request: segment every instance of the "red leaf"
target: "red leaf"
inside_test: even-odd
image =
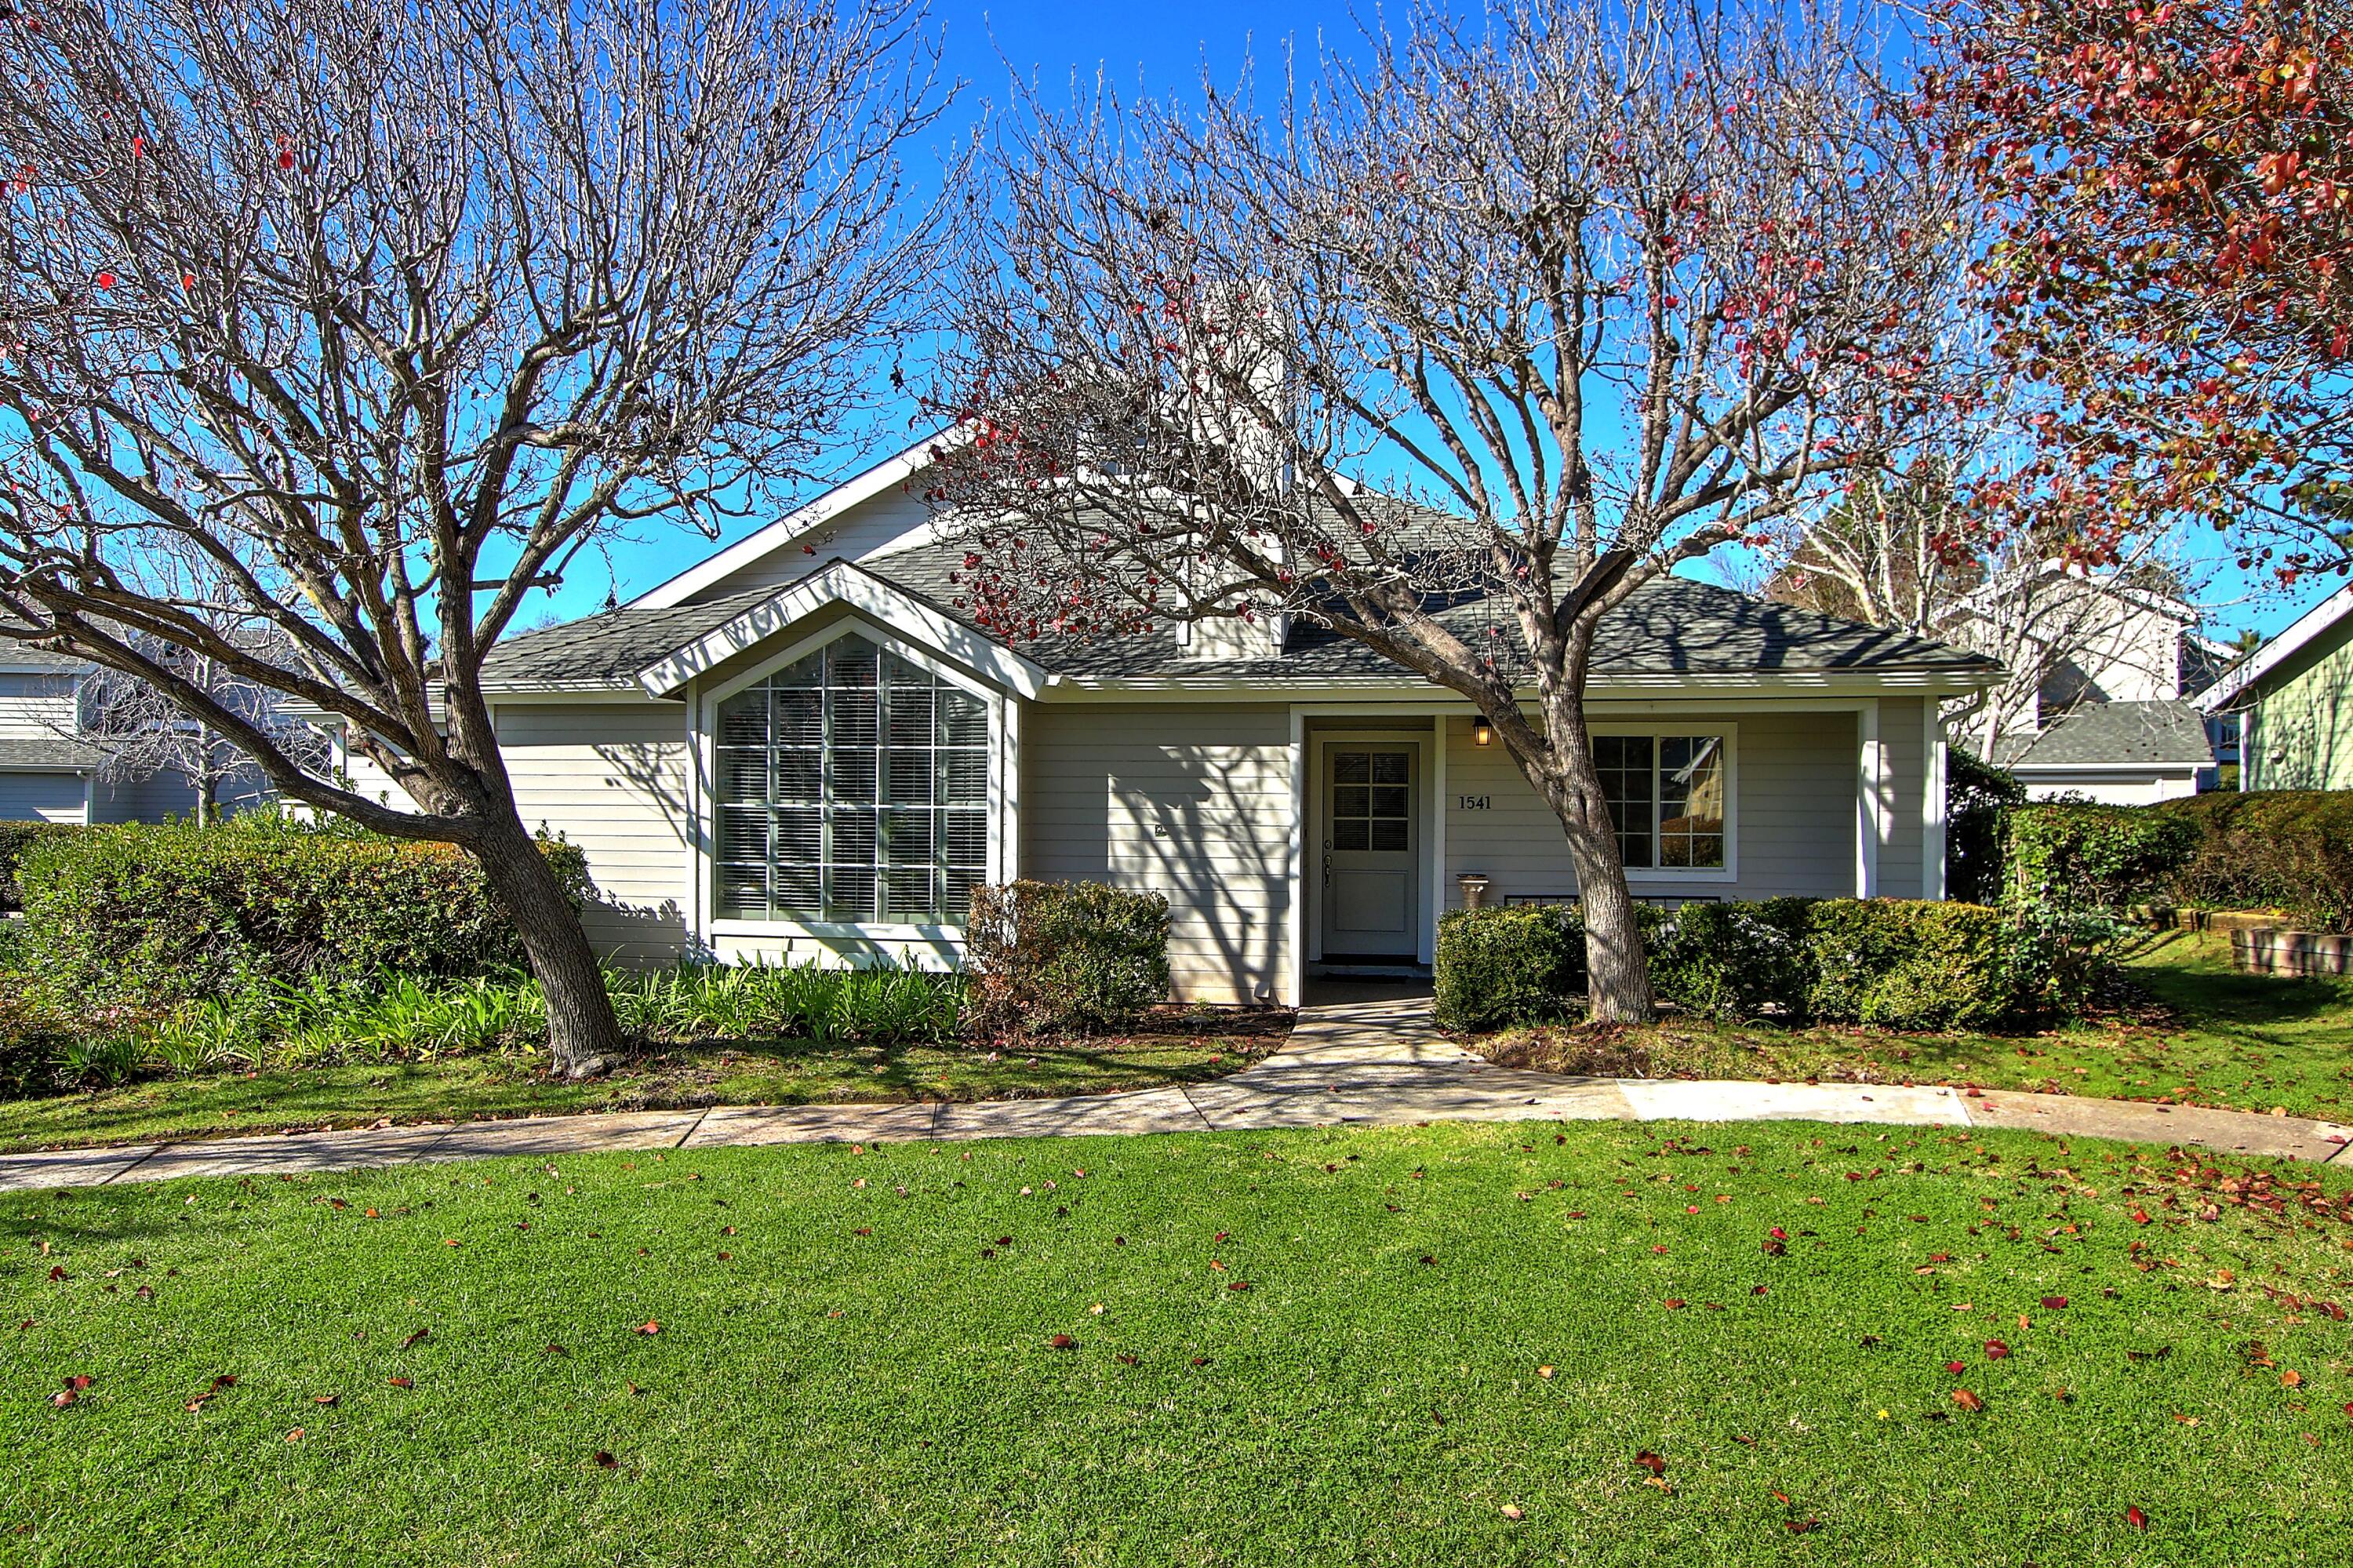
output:
[[[1069,1350],[1076,1348],[1077,1342],[1072,1336],[1066,1333],[1057,1333],[1051,1337],[1050,1343],[1050,1347],[1057,1350]]]
[[[69,1279],[69,1276],[61,1265],[53,1266],[47,1276],[48,1279],[53,1282],[64,1282]]]
[[[599,1449],[593,1454],[593,1462],[600,1468],[611,1469],[617,1467],[617,1460],[610,1451]]]
[[[2068,1298],[2062,1296],[2045,1296],[2041,1298],[2041,1304],[2044,1308],[2053,1310],[2065,1309],[2068,1305]]]
[[[1793,1533],[1801,1534],[1810,1532],[1820,1527],[1820,1521],[1818,1518],[1809,1518],[1803,1520],[1788,1520],[1784,1521],[1786,1528]]]
[[[1635,1457],[1635,1463],[1650,1470],[1654,1476],[1662,1477],[1667,1464],[1661,1456],[1649,1450],[1642,1450]]]
[[[2146,1531],[2147,1528],[2147,1520],[2146,1514],[2137,1505],[2128,1505],[2126,1513],[2126,1522],[2133,1528],[2138,1531]]]
[[[1670,1310],[1681,1309],[1688,1304],[1684,1299],[1677,1298],[1669,1298],[1663,1303],[1664,1307]]]
[[[1972,1392],[1966,1389],[1956,1389],[1951,1395],[1952,1402],[1965,1411],[1976,1413],[1983,1409],[1983,1401]]]
[[[429,1326],[415,1331],[404,1340],[400,1348],[404,1351],[428,1338],[430,1332]]]
[[[403,1389],[413,1389],[414,1385],[412,1379],[405,1377],[394,1377],[387,1380],[389,1386]]]
[[[111,289],[116,281],[116,275],[111,271],[101,271],[96,274],[95,281],[97,287],[102,290]]]
[[[634,1331],[639,1334],[650,1336],[657,1334],[660,1331],[660,1326],[657,1320],[650,1319],[637,1328]]]
[[[2004,1341],[1996,1339],[1986,1341],[1984,1349],[1987,1356],[1989,1360],[2006,1359],[2012,1352]]]

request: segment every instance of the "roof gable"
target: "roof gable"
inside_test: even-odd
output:
[[[2211,714],[2226,707],[2307,648],[2323,643],[2333,633],[2353,632],[2353,585],[2348,585],[2329,596],[2224,674],[2198,697],[2200,706]]]

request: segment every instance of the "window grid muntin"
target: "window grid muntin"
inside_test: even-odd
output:
[[[1728,743],[1723,732],[1599,734],[1593,737],[1596,762],[1625,867],[1630,871],[1723,871],[1727,867],[1730,843]],[[1672,822],[1690,822],[1689,806],[1695,800],[1714,807],[1713,828],[1673,827]],[[1704,787],[1694,763],[1713,770]],[[1691,779],[1679,786],[1673,775],[1692,768]],[[1670,801],[1683,809],[1682,816],[1669,817]]]
[[[973,887],[987,877],[989,723],[984,700],[860,636],[845,636],[722,701],[715,726],[716,897],[718,917],[857,923],[956,923],[963,918]]]
[[[1336,852],[1370,851],[1398,853],[1410,848],[1410,786],[1413,755],[1409,750],[1386,750],[1370,747],[1334,748],[1328,752],[1331,847]]]

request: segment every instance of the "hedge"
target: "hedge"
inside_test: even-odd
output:
[[[21,909],[21,890],[17,880],[22,857],[36,844],[55,838],[73,836],[89,831],[80,824],[31,821],[0,820],[0,910],[12,911]]]
[[[122,1000],[167,1005],[275,980],[364,978],[391,971],[420,978],[467,976],[521,967],[525,955],[471,857],[453,846],[392,840],[333,822],[317,825],[248,812],[216,826],[127,824],[42,841],[23,862],[25,963],[37,983],[58,1000]],[[541,846],[577,899],[589,892],[584,860],[576,847],[549,840]]]
[[[2117,907],[2160,884],[2189,860],[2202,835],[2195,821],[2144,808],[2050,801],[2020,807],[2009,811],[2005,899],[2070,907]]]
[[[1778,1016],[1914,1030],[1974,1028],[2018,1009],[2066,999],[2062,985],[2037,970],[2033,991],[2021,994],[2012,983],[2021,925],[1994,907],[1935,901],[1778,898],[1757,904],[1688,903],[1671,912],[1637,905],[1653,988],[1660,998],[1695,1013],[1719,1017]],[[1581,913],[1566,904],[1455,911],[1440,921],[1434,973],[1438,1021],[1451,1030],[1475,1031],[1559,1019],[1576,1011],[1585,987]]]
[[[966,936],[967,1015],[984,1031],[1017,1035],[1037,1031],[1088,1033],[1124,1026],[1167,995],[1169,906],[1165,895],[1121,890],[1103,884],[1018,881],[975,888]]]
[[[2353,791],[2215,792],[2148,807],[2152,813],[2195,826],[2200,835],[2195,849],[2158,890],[2173,902],[2198,906],[2285,910],[2294,922],[2308,928],[2336,931],[2353,929]]]

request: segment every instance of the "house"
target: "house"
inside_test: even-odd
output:
[[[1462,903],[1464,878],[1486,877],[1493,900],[1567,897],[1576,890],[1559,827],[1464,701],[1306,623],[1007,643],[985,632],[959,603],[962,548],[941,542],[922,493],[920,446],[863,473],[618,609],[504,642],[483,673],[522,818],[582,845],[601,901],[585,916],[593,939],[618,960],[839,961],[878,953],[953,962],[972,885],[1013,878],[1099,879],[1168,895],[1176,995],[1212,1001],[1296,1001],[1313,971],[1427,966],[1440,914]],[[1637,895],[1667,902],[1786,895],[1941,896],[1945,800],[1938,705],[1995,678],[1985,656],[1676,578],[1651,587],[1604,626],[1591,714]],[[1482,606],[1448,609],[1475,630]]]
[[[97,687],[98,667],[89,662],[10,639],[0,639],[0,820],[87,823],[155,821],[194,813],[197,800],[196,781],[161,756],[149,736],[112,730]],[[261,779],[251,765],[227,761],[212,785],[216,803],[236,810],[262,799]]]
[[[1981,712],[1958,728],[1980,753],[2021,779],[2031,799],[2084,798],[2113,804],[2141,804],[2191,795],[2217,785],[2219,759],[2235,759],[2235,726],[2202,712],[2194,700],[2227,662],[2227,651],[2198,633],[2199,609],[2163,588],[2096,577],[2053,562],[2024,589],[1989,590],[1973,609],[1967,641],[2000,651],[2011,673]]]
[[[2200,695],[2200,708],[2217,717],[2237,716],[2242,725],[2242,789],[2353,789],[2353,585],[2329,596],[2217,680]]]

